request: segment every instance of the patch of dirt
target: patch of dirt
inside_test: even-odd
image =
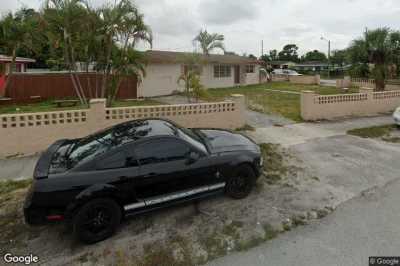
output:
[[[22,202],[27,190],[26,188],[18,189],[4,194],[8,203],[0,205],[0,214],[2,230],[0,237],[3,242],[1,244],[6,250],[16,254],[33,254],[39,257],[41,265],[95,265],[99,263],[106,265],[141,265],[145,266],[174,265],[201,265],[212,259],[234,252],[245,250],[275,238],[279,234],[324,216],[333,210],[330,205],[335,199],[335,194],[321,184],[320,180],[303,167],[304,164],[279,145],[263,144],[262,149],[265,161],[263,174],[259,179],[254,190],[245,200],[235,200],[222,196],[206,199],[196,204],[192,203],[138,216],[123,222],[115,236],[96,245],[85,245],[75,242],[63,225],[39,227],[30,227],[24,224],[22,213]]]

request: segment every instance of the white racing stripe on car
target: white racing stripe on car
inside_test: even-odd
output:
[[[224,181],[223,183],[219,183],[214,185],[209,186],[205,186],[190,190],[183,191],[163,196],[146,199],[140,202],[131,204],[124,206],[124,210],[126,211],[143,207],[162,203],[178,199],[183,198],[204,192],[216,190],[225,187],[226,183]]]
[[[131,204],[124,206],[124,210],[127,211],[133,209],[135,209],[140,208],[145,206],[145,204],[142,200],[141,202],[139,202]]]

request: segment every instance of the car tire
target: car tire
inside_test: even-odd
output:
[[[119,205],[114,200],[108,199],[95,199],[90,201],[81,207],[73,218],[73,232],[75,237],[84,243],[91,244],[104,240],[114,234],[121,220],[122,213]]]
[[[225,189],[226,194],[232,198],[237,199],[243,199],[249,195],[254,185],[256,178],[254,171],[250,165],[246,164],[239,166],[234,175],[228,179]]]

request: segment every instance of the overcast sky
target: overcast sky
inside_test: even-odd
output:
[[[151,26],[154,36],[153,49],[181,51],[193,51],[193,45],[192,40],[201,28],[205,28],[210,32],[217,32],[225,35],[225,45],[227,50],[241,54],[245,53],[259,56],[261,52],[261,40],[264,40],[264,52],[274,49],[281,50],[286,43],[296,43],[300,48],[300,53],[316,49],[327,52],[327,43],[321,40],[321,36],[332,40],[332,49],[341,49],[346,47],[351,40],[360,36],[366,27],[371,28],[386,26],[400,30],[400,0],[137,0],[134,1],[145,15],[146,22]],[[30,7],[38,8],[44,0],[1,0],[0,12],[17,9],[23,5]],[[100,5],[108,0],[91,0],[93,4]]]

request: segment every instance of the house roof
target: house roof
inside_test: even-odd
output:
[[[33,63],[37,61],[35,59],[20,57],[16,57],[16,62],[21,63]],[[0,53],[0,62],[10,62],[12,61],[12,57],[11,56],[1,55]]]
[[[268,64],[273,65],[279,65],[290,64],[294,64],[296,63],[289,61],[275,60],[273,61],[268,61]]]
[[[147,59],[148,63],[181,63],[185,62],[185,57],[192,53],[182,52],[162,51],[154,50],[150,50],[145,52]],[[205,63],[209,63],[232,64],[258,64],[258,60],[252,59],[247,57],[235,55],[229,55],[211,54],[207,56],[202,54],[198,54]]]
[[[324,62],[312,61],[307,61],[309,62],[305,62],[297,64],[295,65],[297,66],[328,66],[328,63]]]

